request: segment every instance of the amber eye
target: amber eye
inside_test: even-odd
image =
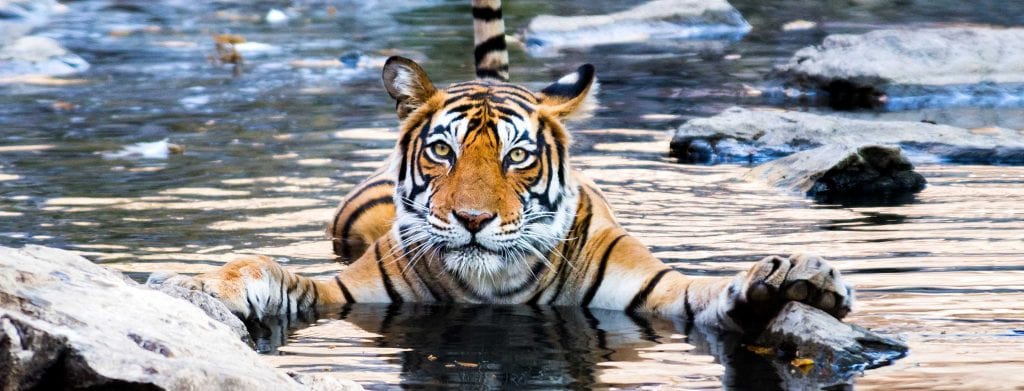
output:
[[[443,158],[448,158],[452,152],[451,147],[447,144],[443,142],[436,142],[431,144],[430,148],[433,153],[438,157]]]
[[[528,152],[521,148],[517,148],[512,150],[508,154],[508,159],[513,163],[521,163],[526,160],[528,156]]]

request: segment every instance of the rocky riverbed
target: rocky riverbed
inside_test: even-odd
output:
[[[455,3],[361,2],[268,4],[236,2],[133,2],[82,0],[55,9],[21,35],[48,37],[90,64],[88,70],[68,76],[0,78],[0,243],[16,247],[34,243],[69,249],[142,282],[153,271],[203,272],[243,253],[269,254],[305,274],[327,276],[343,266],[334,264],[322,230],[339,198],[385,159],[394,141],[394,109],[379,85],[379,60],[395,53],[417,56],[439,85],[472,77],[467,7]],[[644,2],[557,2],[526,0],[510,2],[505,12],[508,27],[525,45],[511,45],[513,79],[536,89],[586,61],[597,65],[603,108],[588,123],[574,124],[574,162],[603,188],[622,222],[662,259],[692,275],[729,275],[769,253],[814,252],[833,260],[857,286],[859,302],[850,321],[907,339],[909,356],[844,382],[860,389],[933,388],[961,383],[991,390],[1019,383],[1021,303],[1021,168],[984,148],[957,157],[902,143],[900,153],[927,182],[926,188],[895,203],[836,203],[803,198],[802,186],[755,178],[748,159],[712,165],[680,165],[667,156],[670,134],[690,120],[726,115],[730,107],[810,113],[839,122],[854,120],[949,126],[982,135],[1024,129],[1024,112],[1013,82],[919,88],[889,83],[885,104],[874,109],[834,112],[808,87],[783,88],[772,72],[804,48],[821,46],[831,34],[861,36],[877,31],[1020,26],[1024,3],[995,0],[907,2],[730,1],[730,6],[753,28],[741,34],[682,40],[687,32],[712,32],[704,25],[649,19],[640,22],[650,33],[624,43],[606,28],[592,40],[541,54],[530,47],[529,23],[540,14],[577,17],[633,15]],[[261,349],[285,354],[260,356],[275,366],[302,373],[326,373],[380,387],[428,387],[435,384],[555,387],[661,387],[698,388],[751,385],[781,387],[783,376],[759,358],[712,362],[727,344],[680,325],[643,326],[626,317],[606,313],[423,309],[406,313],[368,307],[328,313],[251,333]],[[210,62],[217,53],[212,33],[228,33],[246,38],[236,48],[246,61],[236,77],[233,64]],[[784,173],[797,171],[778,159],[811,152],[797,148],[771,157]],[[573,33],[544,32],[556,41]],[[826,173],[828,164],[808,172]]]

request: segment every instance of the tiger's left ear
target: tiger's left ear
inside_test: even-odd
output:
[[[564,76],[554,83],[543,89],[538,96],[541,109],[561,119],[579,119],[588,117],[598,106],[596,96],[600,84],[596,81],[594,65],[586,64],[581,66],[574,72]]]
[[[437,92],[426,73],[417,63],[404,57],[392,56],[386,62],[383,69],[382,76],[385,88],[390,96],[396,100],[396,110],[400,120],[404,120],[408,115],[427,102]]]

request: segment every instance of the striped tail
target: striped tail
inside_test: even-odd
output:
[[[505,29],[500,0],[472,0],[472,9],[474,20],[474,48],[476,76],[480,79],[496,79],[502,81],[509,81],[508,62],[508,55],[505,38]]]

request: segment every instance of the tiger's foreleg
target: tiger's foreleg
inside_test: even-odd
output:
[[[168,278],[164,283],[177,285],[192,289],[201,290],[220,300],[234,313],[241,318],[246,319],[250,318],[261,319],[267,316],[283,315],[307,311],[318,306],[347,303],[346,296],[336,279],[318,280],[292,273],[276,262],[265,256],[252,256],[231,261],[215,271],[198,275],[194,277],[179,275]]]
[[[650,279],[645,286],[631,304],[632,310],[674,316],[683,316],[696,323],[728,330],[748,332],[761,330],[789,301],[798,301],[820,309],[840,319],[850,312],[853,302],[853,289],[843,281],[840,273],[820,257],[801,255],[795,255],[789,258],[774,256],[767,257],[756,263],[747,271],[728,277],[687,277],[673,270],[664,272],[652,287]]]

